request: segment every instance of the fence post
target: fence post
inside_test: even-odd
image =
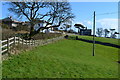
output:
[[[16,44],[16,39],[14,35],[14,48]]]
[[[45,42],[45,46],[47,43],[47,39]]]
[[[53,42],[53,37],[52,39],[52,44]]]
[[[18,36],[18,44],[19,46],[20,39]]]
[[[40,42],[40,40],[37,40],[36,46],[38,46]]]
[[[31,41],[29,39],[29,46],[31,46],[31,42],[30,44]]]
[[[31,42],[31,43],[33,47],[33,38]]]
[[[35,43],[35,39],[34,42],[34,47],[36,44]]]
[[[43,45],[45,45],[45,39],[43,42]]]
[[[33,46],[35,46],[35,40],[33,38]]]
[[[10,42],[8,37],[7,42],[7,49],[8,55],[10,55],[9,48],[9,42]]]
[[[34,40],[32,38],[32,44],[34,47]]]
[[[0,57],[2,54],[2,38],[0,41]],[[1,61],[1,56],[0,59]]]
[[[26,46],[27,44],[27,39],[26,41]]]
[[[24,39],[22,37],[22,45],[24,49]]]
[[[22,37],[22,45],[24,45],[24,39]]]

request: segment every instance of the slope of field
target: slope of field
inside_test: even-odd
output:
[[[99,37],[95,37],[95,41],[97,41],[109,43],[113,44],[120,45],[120,39],[115,39],[109,38]],[[75,35],[79,37],[77,38],[80,38],[88,40],[93,40],[93,37],[91,36],[85,36],[79,35]],[[74,34],[73,36],[75,36]]]
[[[72,40],[62,40],[58,42],[56,42],[56,43],[38,47],[30,51],[24,52],[19,55],[13,56],[12,57],[10,60],[3,61],[3,78],[117,78],[118,76],[118,63],[115,61],[118,61],[118,49],[116,48],[100,45],[96,44],[95,51],[95,56],[92,56],[92,45],[93,44],[80,41]]]

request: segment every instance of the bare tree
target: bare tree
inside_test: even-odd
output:
[[[42,2],[10,2],[10,6],[11,6],[9,9],[9,11],[13,12],[19,17],[24,17],[22,16],[26,17],[29,21],[31,25],[30,32],[30,37],[31,37],[34,31],[34,27],[33,27],[35,23],[36,18],[38,18],[38,14],[39,16],[39,19],[41,19],[48,15],[48,13],[45,14],[41,16],[42,15],[39,15],[39,12],[40,8],[42,8],[46,7],[48,3]]]
[[[72,26],[68,24],[64,24],[64,27],[63,27],[67,33],[68,28],[70,28]]]
[[[67,2],[50,2],[49,4],[50,14],[51,15],[47,16],[47,23],[45,27],[43,28],[48,29],[52,27],[55,28],[53,27],[58,27],[62,25],[67,22],[70,22],[75,16],[72,14],[70,4]],[[39,32],[42,27],[40,28],[39,28],[37,32]],[[52,25],[50,27],[46,27],[49,25]]]
[[[110,31],[108,29],[104,29],[104,37],[108,37],[108,35]]]
[[[97,32],[98,37],[101,37],[103,34],[103,28],[97,28],[96,34]]]
[[[23,16],[27,18],[30,22],[31,26],[30,33],[30,39],[32,35],[39,33],[41,29],[48,29],[52,27],[58,27],[65,22],[69,21],[70,19],[74,18],[74,16],[71,12],[71,8],[69,3],[67,2],[12,2],[10,3],[11,7],[8,9],[18,15],[18,17],[23,17]],[[41,20],[41,19],[46,21],[47,23],[45,27],[40,27],[36,32],[34,29],[34,24],[35,24],[37,20]],[[40,9],[42,9],[45,8],[49,9],[47,13],[46,11],[45,14],[40,14]],[[51,25],[50,27],[46,27],[49,25]]]
[[[115,38],[116,37],[114,33],[115,33],[115,29],[110,29],[111,35],[110,36],[111,38]]]

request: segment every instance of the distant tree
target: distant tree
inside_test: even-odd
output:
[[[118,32],[114,32],[112,36],[112,38],[116,38],[119,33]]]
[[[118,36],[114,33],[111,38],[116,38]]]
[[[103,28],[97,28],[96,34],[97,32],[98,37],[101,37],[103,34]]]
[[[110,36],[111,38],[115,38],[116,37],[115,30],[116,29],[110,29],[111,35]]]
[[[64,27],[63,27],[67,33],[67,29],[71,27],[73,25],[64,24]]]
[[[72,29],[68,30],[69,33],[73,33],[76,32]]]
[[[108,34],[111,32],[107,29],[104,29],[104,37],[108,37]]]
[[[54,27],[53,29],[54,31],[58,31],[58,27]]]
[[[60,29],[63,29],[63,27],[60,27]]]

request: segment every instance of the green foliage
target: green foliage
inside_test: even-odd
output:
[[[0,26],[4,29],[10,29],[10,26],[6,25],[7,24],[0,23]]]
[[[32,38],[36,40],[43,39],[48,39],[58,37],[63,35],[60,33],[40,33],[35,35],[32,37]]]
[[[30,29],[28,26],[20,25],[16,27],[16,30],[19,31],[24,30],[25,31],[29,31]]]
[[[96,44],[95,47],[95,55],[93,58],[92,53],[92,45],[93,44],[80,41],[68,40],[61,40],[61,41],[51,44],[44,46],[37,47],[34,49],[33,50],[21,53],[20,55],[12,56],[10,60],[3,61],[3,78],[117,78],[118,76],[118,63],[116,62],[118,59],[118,49],[116,48],[100,45]]]
[[[2,40],[5,40],[11,37],[15,36],[15,31],[14,31],[10,29],[2,29]]]

